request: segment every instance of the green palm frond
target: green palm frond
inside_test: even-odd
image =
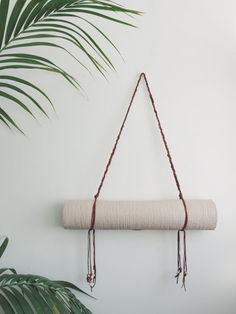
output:
[[[23,275],[17,274],[15,270],[11,268],[2,268],[0,271],[0,313],[9,314],[71,314],[91,314],[91,311],[85,307],[71,291],[71,289],[89,296],[88,294],[73,284],[65,281],[53,281],[41,276],[33,275]],[[8,244],[8,238],[5,238],[0,247],[0,257],[2,256]]]
[[[30,275],[6,274],[0,275],[0,306],[5,314],[16,314],[32,313],[47,314],[58,313],[67,314],[71,313],[78,314],[89,314],[92,312],[86,308],[67,287],[84,292],[72,284],[65,282],[56,282],[40,276]]]
[[[47,116],[46,110],[42,106],[25,88],[29,88],[43,95],[52,106],[52,103],[48,96],[37,86],[26,80],[21,79],[15,74],[9,75],[9,71],[13,73],[16,69],[48,71],[60,75],[70,84],[74,87],[79,88],[80,86],[76,78],[60,67],[53,61],[40,55],[37,50],[39,46],[62,51],[70,58],[72,58],[89,71],[90,66],[100,73],[104,76],[108,69],[115,69],[111,60],[99,43],[94,37],[94,33],[100,36],[118,52],[117,48],[110,38],[94,23],[93,18],[103,19],[113,23],[122,24],[128,26],[135,26],[123,19],[117,18],[117,14],[132,15],[141,14],[137,11],[128,9],[120,5],[108,0],[98,1],[100,0],[16,0],[12,9],[10,9],[10,0],[0,0],[0,95],[1,105],[6,99],[14,103],[33,117],[32,109],[29,107],[29,103],[33,109],[35,107],[40,111]],[[0,106],[0,120],[9,127],[14,127],[20,129],[12,117],[6,112],[5,108]],[[79,54],[88,60],[88,65],[83,64],[78,56],[73,54],[64,47],[64,43],[68,43],[76,48]],[[28,48],[35,48],[36,53],[27,53]]]

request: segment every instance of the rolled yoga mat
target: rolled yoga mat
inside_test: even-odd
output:
[[[181,200],[164,200],[142,201],[117,201],[97,200],[96,209],[96,218],[95,229],[126,229],[130,230],[151,229],[159,229],[178,230],[182,228],[185,220],[185,215],[183,205]],[[186,200],[186,202],[188,213],[188,223],[186,229],[197,230],[212,230],[216,228],[217,218],[216,206],[212,200]],[[66,201],[63,210],[63,224],[66,229],[89,229],[91,221],[91,213],[93,202],[93,200],[74,200]]]

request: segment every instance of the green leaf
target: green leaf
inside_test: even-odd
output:
[[[25,314],[27,313],[28,314],[34,314],[34,313],[31,306],[26,300],[26,299],[15,287],[11,287],[12,294],[13,292],[15,296],[19,302],[21,306],[22,307]]]
[[[46,17],[52,12],[55,10],[58,10],[62,8],[67,4],[69,5],[70,4],[77,1],[73,0],[68,0],[64,1],[64,0],[62,1],[50,1],[47,3],[45,5],[40,11],[37,15],[34,20],[34,22],[37,22],[42,16]]]
[[[21,311],[16,309],[18,304],[25,314],[31,314],[35,313],[46,314],[70,314],[74,313],[85,314],[91,314],[91,313],[70,290],[55,282],[44,277],[32,275],[25,275],[8,274],[0,276],[0,296],[6,297],[6,301],[10,303],[5,306],[10,305],[15,311],[14,313],[22,314]],[[70,285],[71,283],[61,282],[66,285]]]
[[[9,53],[11,54],[6,54],[0,55],[0,63],[9,62],[25,62],[34,64],[45,65],[45,64],[49,67],[55,68],[56,69],[60,71],[69,76],[69,75],[54,63],[51,61],[43,57],[37,55],[24,53]],[[9,58],[1,61],[1,57],[5,58]],[[16,58],[11,58],[11,57],[15,57]]]
[[[60,49],[66,52],[67,53],[73,58],[84,68],[90,73],[89,69],[81,62],[80,62],[78,58],[77,58],[65,48],[58,45],[54,43],[45,42],[41,42],[37,41],[39,42],[32,42],[26,43],[9,46],[4,50],[8,50],[16,48],[36,47],[39,46],[51,47]],[[27,36],[23,38],[21,38],[18,40],[27,39],[46,38],[52,38],[52,36],[50,35],[43,34],[41,35],[37,35]]]
[[[13,126],[24,135],[26,134],[18,127],[18,126],[10,116],[1,108],[0,109],[0,116],[1,116]]]
[[[44,313],[52,313],[53,311],[53,307],[52,300],[48,296],[47,292],[48,288],[47,286],[41,287],[42,286],[37,286],[36,291],[37,291],[36,295],[41,297],[40,299],[44,301],[45,306],[44,310],[45,310],[49,311]]]
[[[52,66],[56,68],[59,69],[61,69],[52,62],[45,58],[35,55],[31,54],[19,53],[14,53],[16,54],[12,54],[0,55],[0,63],[17,62],[22,63],[20,62],[25,62],[33,64],[45,65],[45,62],[48,67]],[[2,60],[1,59],[1,58],[6,58]],[[14,57],[16,58],[13,58]]]
[[[53,108],[54,110],[54,107],[49,97],[39,88],[35,85],[27,81],[17,77],[6,75],[0,75],[0,80],[10,80],[17,83],[20,83],[27,86],[32,87],[30,88],[34,89],[39,92],[42,96],[46,98]]]
[[[30,99],[32,103],[33,103],[39,108],[41,112],[49,118],[46,112],[45,111],[35,99],[28,94],[18,87],[11,84],[5,83],[1,83],[0,81],[0,87],[3,87],[8,88],[17,92],[23,95],[29,99]]]
[[[69,83],[75,87],[77,87],[76,84],[79,86],[79,85],[73,77],[69,76],[62,72],[56,69],[55,69],[48,67],[36,66],[16,64],[17,65],[12,64],[14,65],[8,65],[0,67],[0,70],[13,69],[39,69],[43,70],[60,74],[67,80],[68,80]]]
[[[92,314],[91,311],[86,308],[78,299],[74,298],[75,299],[70,299],[69,302],[70,307],[74,310],[72,310],[73,312],[71,313],[78,313],[80,314],[85,313]]]
[[[8,12],[9,4],[9,0],[1,0],[0,5],[0,49],[1,49],[4,36],[6,25],[7,16]]]
[[[139,14],[139,12],[134,10],[129,10],[125,8],[115,5],[107,4],[107,2],[104,6],[104,2],[100,2],[101,5],[94,5],[88,4],[84,5],[84,4],[78,6],[79,9],[89,9],[102,10],[116,12],[130,13],[135,14]],[[70,7],[72,8],[77,8],[77,6],[75,5],[73,6]],[[98,1],[95,2],[99,3]]]
[[[119,54],[120,55],[121,55],[120,51],[118,49],[115,45],[105,33],[101,31],[101,29],[97,27],[94,23],[91,22],[87,19],[80,16],[78,16],[75,14],[71,14],[67,13],[69,14],[60,14],[61,17],[70,17],[80,19],[84,21],[90,25],[100,33],[113,47]]]
[[[6,120],[0,115],[0,119],[10,130],[10,127]],[[1,271],[0,269],[0,273],[1,275]]]
[[[94,299],[95,299],[95,298],[84,291],[83,290],[79,288],[75,285],[69,282],[65,281],[53,281],[53,282],[62,286],[66,288],[69,288],[75,290],[88,296]]]
[[[19,99],[13,96],[12,95],[1,90],[0,91],[0,96],[4,98],[8,99],[14,102],[18,105],[33,117],[35,118],[35,117],[28,107],[23,104]]]
[[[45,22],[57,22],[65,24],[68,24],[72,26],[81,32],[81,33],[79,33],[79,32],[70,27],[64,26],[57,23],[53,24],[48,23],[44,25],[45,24],[40,24],[37,26],[44,27],[49,27],[47,26],[55,27],[67,30],[75,34],[80,37],[91,47],[92,47],[105,62],[106,64],[114,69],[114,67],[111,61],[105,53],[92,37],[85,31],[74,23],[68,21],[57,19],[45,19],[44,23]],[[82,32],[86,37],[85,37],[81,34]]]
[[[24,24],[27,18],[29,17],[30,13],[34,8],[41,0],[31,0],[28,4],[23,12],[19,18],[18,22],[15,29],[14,36],[14,37],[18,35]]]
[[[122,20],[116,19],[111,17],[107,15],[102,14],[98,12],[94,11],[79,9],[74,8],[70,9],[67,9],[62,12],[68,13],[72,13],[74,12],[79,13],[83,13],[97,16],[117,23],[132,27],[137,27],[134,25],[129,23]],[[51,15],[54,16],[60,16],[60,11],[59,13],[53,14]]]
[[[38,294],[28,287],[22,286],[22,288],[21,288],[24,295],[26,295],[33,307],[36,312],[37,313],[52,314],[52,312],[48,306],[45,302]]]
[[[46,289],[39,288],[38,290],[40,294],[41,295],[51,304],[51,308],[58,311],[58,313],[69,314],[71,313],[66,306],[64,301],[61,297],[60,299],[56,298],[57,292],[53,292],[49,289],[46,290]]]
[[[52,38],[56,38],[63,39],[70,42],[71,43],[83,51],[102,75],[104,75],[103,70],[105,70],[103,66],[93,57],[92,57],[79,41],[78,41],[76,37],[67,32],[60,30],[52,28],[48,28],[44,29],[38,29],[30,30],[24,33],[41,32],[51,32],[60,33],[66,36],[51,35]]]
[[[12,307],[9,302],[4,296],[0,294],[0,305],[2,308],[5,314],[15,314],[15,313]]]
[[[24,25],[24,29],[26,29],[31,23],[37,15],[41,10],[44,5],[48,0],[40,0],[31,12],[26,21]]]
[[[8,43],[10,39],[17,21],[21,11],[26,1],[27,0],[17,0],[13,9],[11,15],[9,19],[8,24],[6,31],[5,40],[5,44],[7,44]]]
[[[13,58],[10,60],[0,60],[0,63],[19,63],[15,65],[14,64],[6,65],[0,67],[0,70],[13,69],[24,69],[39,69],[43,70],[60,74],[73,86],[75,87],[79,86],[79,85],[75,79],[67,73],[62,70],[56,68],[51,66],[46,65],[40,62],[35,60],[31,60],[26,58]],[[30,65],[28,67],[28,64],[32,64]],[[19,64],[22,63],[24,64]]]
[[[0,275],[6,272],[7,271],[9,271],[15,274],[16,274],[16,273],[15,269],[11,268],[3,268],[1,269],[0,270]]]
[[[9,241],[10,240],[6,237],[0,247],[0,258],[1,258],[8,244]]]
[[[1,288],[1,290],[10,302],[11,305],[15,312],[15,313],[20,314],[25,314],[25,313],[18,300],[14,294],[15,293],[13,293],[5,288]]]

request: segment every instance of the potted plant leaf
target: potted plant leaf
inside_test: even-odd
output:
[[[36,313],[41,314],[67,314],[71,313],[76,314],[91,314],[91,311],[84,306],[77,297],[73,294],[71,290],[88,295],[88,294],[73,284],[65,281],[56,281],[40,276],[27,274],[25,275],[17,274],[14,268],[0,268],[0,313],[9,314],[32,314]],[[3,254],[8,244],[8,238],[5,238],[0,247],[0,259]]]

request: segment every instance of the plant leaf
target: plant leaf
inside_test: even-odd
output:
[[[0,75],[0,80],[10,80],[15,82],[20,83],[27,86],[31,87],[33,89],[37,90],[40,94],[46,98],[53,108],[54,110],[54,107],[49,97],[39,88],[35,85],[27,81],[17,77],[6,75]]]
[[[1,269],[0,270],[0,275],[6,272],[7,271],[9,271],[15,274],[16,274],[16,273],[15,269],[11,268],[3,268]]]
[[[75,290],[88,296],[94,299],[95,299],[95,298],[81,289],[79,288],[75,285],[69,282],[65,281],[52,281],[66,288],[69,288]]]
[[[1,288],[1,290],[10,302],[11,305],[15,312],[15,313],[20,314],[25,314],[25,313],[18,300],[14,294],[15,293],[13,293],[7,289],[5,288]]]
[[[7,47],[6,50],[17,48],[34,47],[41,46],[51,47],[60,49],[66,52],[67,53],[73,58],[84,68],[90,73],[89,69],[81,62],[71,53],[66,49],[54,43],[45,42],[41,42],[37,41],[39,42],[32,42],[20,44],[18,44],[10,46]],[[44,34],[40,35],[37,35],[27,36],[23,38],[17,39],[16,40],[28,39],[45,38],[52,38],[52,36]]]
[[[42,298],[42,299],[50,309],[54,314],[54,310],[58,311],[57,310],[52,300],[51,299],[51,298],[48,293],[49,288],[50,289],[48,285],[47,285],[40,287],[41,286],[37,286],[31,287],[34,289],[35,293],[37,293],[40,298]]]
[[[8,99],[14,102],[18,105],[33,117],[35,118],[35,117],[28,107],[23,104],[25,103],[23,103],[17,98],[8,93],[4,92],[5,91],[0,90],[0,96],[4,98]]]
[[[14,85],[6,83],[1,83],[0,81],[0,87],[3,87],[11,89],[23,95],[29,99],[31,100],[31,102],[35,104],[41,111],[41,112],[49,118],[46,112],[45,111],[39,104],[35,99],[21,89]]]
[[[11,128],[4,118],[0,115],[0,119],[10,130]],[[1,271],[0,269],[0,273],[1,275]]]
[[[23,294],[26,295],[33,307],[37,314],[38,313],[52,314],[52,312],[48,306],[42,298],[30,288],[30,285],[25,286],[25,285],[21,287]]]
[[[12,294],[13,292],[16,298],[17,298],[20,303],[22,308],[23,308],[24,313],[30,314],[34,314],[34,313],[31,306],[26,300],[26,299],[15,287],[11,287]]]
[[[121,55],[120,51],[118,49],[115,45],[105,33],[101,31],[101,29],[96,26],[96,25],[85,18],[81,17],[82,16],[78,16],[75,14],[68,14],[70,13],[61,15],[59,16],[63,17],[70,17],[80,19],[84,21],[90,25],[100,33],[113,47],[119,54],[120,55]]]
[[[105,15],[104,14],[94,11],[87,10],[83,9],[79,9],[74,8],[70,9],[67,9],[62,12],[68,13],[72,13],[74,12],[79,13],[83,13],[97,16],[102,18],[107,19],[114,22],[128,26],[133,27],[135,28],[136,26],[125,21],[110,17],[111,16]],[[59,13],[53,14],[51,15],[54,16],[60,16],[60,10]]]
[[[5,44],[9,44],[8,43],[10,39],[17,21],[21,11],[26,1],[27,0],[17,0],[11,14],[9,19],[8,24],[6,31],[5,40]]]
[[[55,10],[58,10],[62,8],[67,4],[69,5],[77,1],[73,0],[68,0],[64,1],[64,0],[62,1],[50,1],[47,3],[45,5],[40,11],[37,15],[34,20],[34,22],[37,22],[42,16],[46,17],[52,12]]]
[[[50,26],[64,29],[69,30],[69,31],[74,33],[78,36],[82,38],[90,47],[92,47],[105,62],[107,65],[114,69],[115,69],[114,66],[111,61],[105,53],[92,37],[85,31],[77,25],[74,23],[68,21],[57,19],[47,19],[43,22],[57,22],[65,24],[68,24],[72,26],[84,34],[86,36],[85,38],[82,34],[70,27],[64,26],[57,23],[53,24],[49,24],[47,23],[46,25],[42,24],[37,25],[40,26]]]
[[[41,0],[31,0],[28,4],[23,12],[20,16],[15,29],[14,36],[15,38],[18,35],[24,24],[27,18],[29,17],[30,13],[34,8]]]
[[[78,41],[76,37],[67,32],[60,30],[52,28],[48,28],[44,29],[36,29],[25,32],[25,33],[40,32],[51,32],[60,33],[66,36],[51,35],[52,38],[56,38],[63,39],[70,42],[71,43],[84,52],[94,65],[103,76],[104,76],[103,70],[105,70],[103,66],[93,57],[92,57],[79,41]]]
[[[1,49],[4,36],[6,25],[7,16],[8,12],[9,4],[9,0],[1,0],[0,5],[0,49]]]
[[[0,109],[0,116],[1,116],[12,125],[19,131],[24,135],[26,134],[18,127],[18,126],[10,116],[1,108]]]
[[[0,295],[0,305],[2,308],[5,314],[7,313],[8,314],[15,314],[15,313],[12,307],[7,299],[1,294]]]
[[[8,244],[9,241],[10,240],[6,237],[0,247],[0,258],[1,258]]]
[[[50,68],[55,69],[66,75],[71,78],[72,78],[69,74],[64,71],[54,63],[51,61],[43,57],[37,55],[22,53],[9,53],[11,54],[1,55],[0,56],[0,63],[9,62],[20,62],[25,63],[36,64],[40,65],[45,66],[45,65]],[[1,61],[1,57],[5,58],[9,58]],[[16,58],[11,58],[11,57],[15,57]]]
[[[0,70],[11,69],[38,69],[56,73],[61,74],[71,85],[75,87],[79,86],[78,82],[71,76],[67,73],[56,68],[46,65],[40,63],[32,60],[24,59],[19,58],[18,60],[14,59],[11,59],[11,61],[7,60],[8,61],[1,61],[0,59],[0,63],[19,63],[15,65],[16,64],[5,65],[0,67]],[[33,65],[28,65],[28,64],[32,64]],[[19,64],[22,63],[24,64]]]
[[[45,289],[39,288],[38,290],[40,294],[41,295],[51,304],[51,308],[58,311],[58,313],[70,314],[70,313],[63,299],[60,299],[56,298],[57,293],[50,291],[50,289]]]
[[[24,25],[24,29],[26,29],[34,19],[40,11],[44,5],[48,0],[40,0],[31,12],[27,19],[26,20],[25,24]]]

